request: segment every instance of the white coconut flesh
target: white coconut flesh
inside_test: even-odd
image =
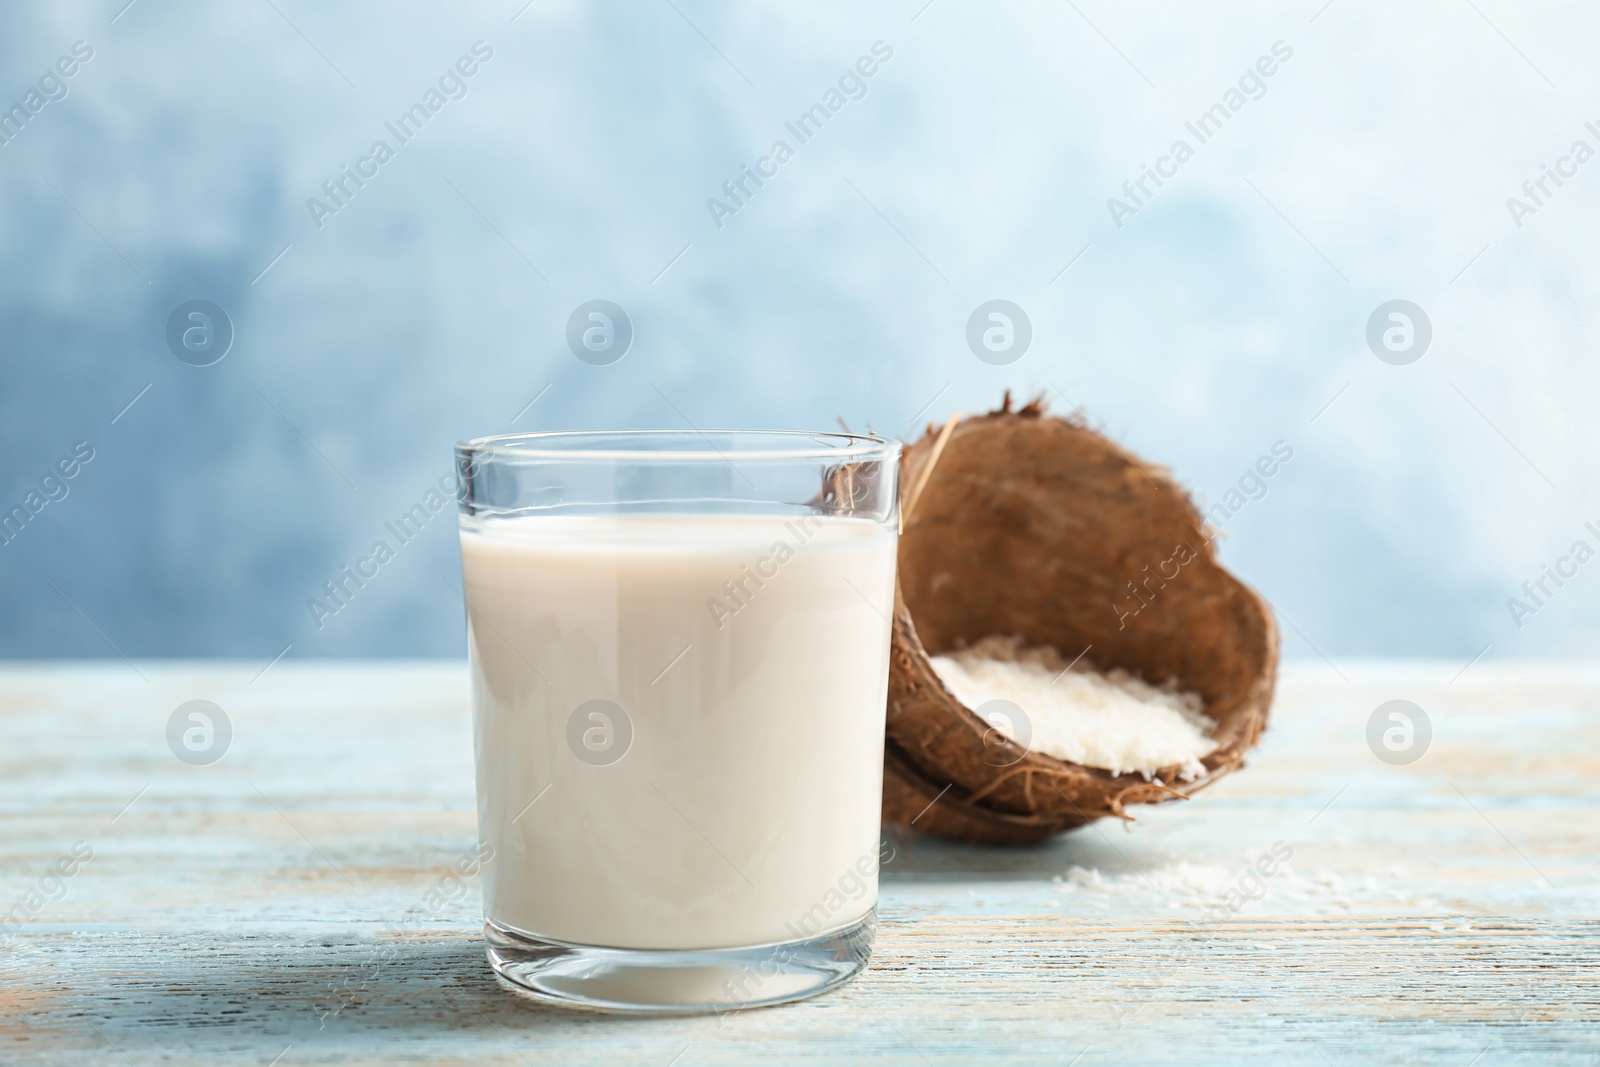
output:
[[[1180,689],[1174,680],[1158,687],[1120,668],[1102,672],[1064,658],[1058,650],[1047,646],[1029,646],[1015,635],[991,635],[963,648],[930,658],[933,668],[949,692],[1005,736],[1030,751],[1116,774],[1136,773],[1151,781],[1160,770],[1176,767],[1178,781],[1191,781],[1206,774],[1201,760],[1218,746],[1212,736],[1216,723],[1205,715],[1201,695]]]

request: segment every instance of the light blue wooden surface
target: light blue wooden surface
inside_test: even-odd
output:
[[[1250,767],[1190,803],[1143,810],[1136,826],[1097,825],[1032,849],[987,849],[899,839],[884,875],[878,948],[869,973],[840,992],[793,1006],[716,1018],[641,1020],[562,1013],[517,1000],[491,982],[478,938],[478,886],[452,887],[446,873],[475,842],[465,670],[457,665],[282,663],[252,682],[262,665],[6,666],[0,674],[0,892],[14,917],[0,961],[0,1063],[399,1063],[522,1064],[927,1063],[1239,1063],[1259,1054],[1292,1063],[1597,1063],[1600,1050],[1600,671],[1576,666],[1477,664],[1452,683],[1459,664],[1346,664],[1289,668],[1272,727]],[[223,706],[235,730],[229,753],[213,766],[186,766],[169,752],[163,731],[173,708],[198,697]],[[1416,700],[1434,725],[1431,749],[1411,767],[1382,764],[1365,744],[1366,719],[1382,700]],[[57,885],[46,873],[80,841],[94,856]],[[1257,884],[1249,864],[1275,847],[1294,856]]]

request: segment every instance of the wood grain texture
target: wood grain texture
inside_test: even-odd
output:
[[[1161,1062],[1236,1064],[1259,1052],[1291,1063],[1596,1064],[1600,1048],[1600,669],[1567,665],[1478,663],[1452,683],[1460,664],[1295,664],[1286,671],[1271,728],[1248,768],[1190,802],[1139,811],[1134,825],[1100,823],[1034,847],[996,849],[899,838],[884,872],[877,951],[868,974],[839,992],[796,1005],[717,1018],[634,1020],[545,1010],[499,990],[482,960],[476,884],[453,887],[447,872],[475,843],[466,673],[460,664],[298,664],[285,660],[252,684],[254,665],[124,664],[0,667],[0,911],[23,917],[0,932],[0,1063],[439,1063],[443,1064],[672,1063],[1093,1064]],[[1388,766],[1366,748],[1365,723],[1378,703],[1398,696],[1419,702],[1433,722],[1432,746],[1414,765]],[[220,763],[193,768],[172,757],[163,732],[173,708],[200,697],[227,710],[235,737]],[[59,889],[44,874],[79,841],[94,852]],[[1257,884],[1249,865],[1275,849],[1294,855]]]

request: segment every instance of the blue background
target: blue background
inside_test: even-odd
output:
[[[0,151],[0,510],[10,510],[81,440],[95,455],[0,553],[0,656],[299,656],[459,655],[464,647],[452,516],[442,513],[320,630],[306,603],[447,472],[456,438],[511,429],[654,426],[869,427],[894,435],[996,404],[1005,388],[1082,410],[1127,447],[1171,468],[1207,505],[1282,440],[1294,455],[1228,523],[1221,556],[1280,610],[1289,655],[1531,656],[1585,654],[1599,630],[1600,563],[1587,565],[1519,629],[1506,601],[1599,519],[1594,430],[1599,162],[1587,163],[1518,227],[1505,202],[1600,120],[1592,57],[1600,16],[1575,4],[1213,4],[897,2],[883,5],[672,2],[321,6],[304,0],[218,4],[113,1],[6,7],[0,14],[0,99],[9,107],[81,40],[94,54]],[[376,140],[480,39],[494,55],[320,227],[306,203]],[[623,306],[637,334],[625,358],[610,367],[581,363],[564,342],[572,310],[597,297]],[[164,339],[172,310],[196,298],[224,307],[236,333],[227,357],[207,368],[180,362]],[[964,340],[972,309],[996,297],[1017,302],[1032,320],[1032,346],[1008,367],[980,362]],[[1419,362],[1391,367],[1366,346],[1367,318],[1394,297],[1425,308],[1434,338]],[[894,53],[812,140],[798,146],[784,130],[880,40]],[[1280,40],[1293,54],[1205,145],[1184,130]],[[705,203],[782,137],[796,154],[720,228]],[[1119,228],[1106,203],[1182,136],[1196,153]]]

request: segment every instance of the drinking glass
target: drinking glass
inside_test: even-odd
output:
[[[456,446],[488,958],[499,979],[542,1001],[602,1010],[645,1012],[726,1011],[799,999],[834,987],[862,970],[871,952],[876,902],[884,722],[897,538],[899,443],[852,434],[738,430],[515,433],[466,441]]]

